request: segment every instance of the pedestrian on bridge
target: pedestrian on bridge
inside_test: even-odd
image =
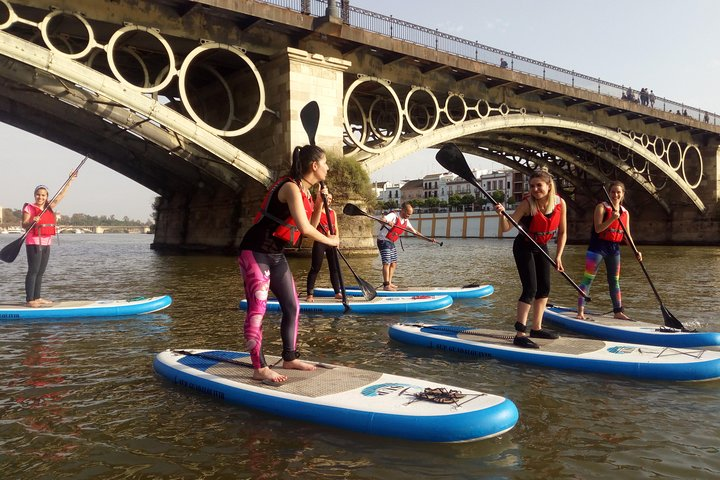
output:
[[[609,195],[612,203],[602,202],[596,205],[594,211],[590,242],[586,255],[585,270],[582,280],[579,285],[585,294],[589,295],[591,285],[599,269],[601,260],[605,263],[609,292],[613,306],[614,318],[626,320],[631,320],[624,312],[619,280],[621,267],[620,243],[629,241],[623,230],[623,227],[630,236],[630,222],[629,213],[622,205],[625,194],[625,185],[619,181],[612,181],[609,186]],[[585,297],[579,295],[578,302],[577,318],[584,319]],[[638,261],[642,261],[642,252],[637,252]]]
[[[77,169],[76,169],[62,188],[51,201],[48,200],[49,194],[48,186],[38,185],[34,191],[34,203],[26,203],[23,207],[22,227],[27,231],[25,240],[28,268],[25,281],[26,299],[26,306],[35,308],[47,306],[54,303],[41,297],[42,281],[50,256],[50,249],[52,242],[52,237],[57,234],[55,209],[57,205],[64,197],[73,179],[77,177]]]
[[[266,361],[262,349],[262,322],[266,311],[268,291],[272,292],[278,300],[282,311],[281,328],[283,369],[315,370],[315,365],[298,361],[297,342],[299,319],[299,301],[294,279],[283,251],[286,245],[299,246],[303,236],[336,248],[340,243],[337,235],[325,235],[316,228],[320,220],[323,194],[327,194],[327,189],[319,188],[314,200],[309,190],[326,179],[328,171],[327,161],[324,151],[313,144],[295,148],[290,174],[281,178],[269,189],[252,224],[240,244],[238,262],[243,278],[248,307],[244,327],[245,346],[249,351],[254,372],[253,379],[277,383],[287,381],[287,376],[272,370]]]

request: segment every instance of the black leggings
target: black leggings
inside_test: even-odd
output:
[[[330,275],[330,279],[333,289],[336,294],[340,292],[341,290],[338,272],[335,267],[335,264],[331,258],[332,252],[332,247],[320,242],[313,242],[311,267],[308,274],[307,281],[307,295],[312,295],[315,287],[315,283],[323,262],[324,257],[327,257]]]
[[[28,270],[25,281],[26,301],[29,302],[41,298],[42,278],[48,263],[50,255],[50,246],[30,245],[26,245],[26,249],[28,266]]]
[[[519,301],[531,305],[534,299],[547,298],[550,292],[550,272],[551,264],[545,256],[531,243],[523,237],[516,237],[513,246],[513,254],[523,289]],[[547,245],[539,245],[547,253]]]

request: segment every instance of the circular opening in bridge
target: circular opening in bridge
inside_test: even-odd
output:
[[[351,131],[345,131],[343,136],[344,146],[344,153],[348,155],[358,151],[358,144],[364,143],[367,130],[367,119],[359,102],[353,96],[348,104],[346,125],[350,125]]]
[[[257,69],[254,64],[240,48],[214,43],[207,43],[196,48],[186,57],[180,70],[179,79],[180,94],[184,105],[191,117],[212,132],[220,136],[238,136],[250,130],[256,125],[265,109],[265,100],[264,85]]]
[[[476,110],[480,118],[486,118],[490,115],[491,108],[489,104],[486,100],[478,100],[477,104],[476,105]]]
[[[405,99],[405,111],[408,124],[416,133],[421,134],[433,130],[437,125],[439,121],[439,105],[436,98],[429,90],[419,87],[413,87]]]
[[[349,86],[344,96],[344,125],[347,138],[364,151],[370,153],[380,153],[394,144],[399,138],[402,132],[402,117],[403,113],[398,96],[388,83],[375,77],[360,77]],[[352,124],[349,116],[351,100],[358,110],[367,121],[367,126],[360,134],[357,128],[364,128],[357,123]],[[362,137],[362,141],[355,140]]]
[[[665,155],[667,149],[664,138],[659,137],[655,137],[652,144],[653,146],[653,151],[655,155],[661,158]]]
[[[446,100],[444,110],[449,121],[454,124],[458,124],[464,120],[467,114],[467,106],[462,95],[451,93]]]
[[[701,182],[703,174],[703,162],[700,150],[694,145],[688,145],[683,153],[682,168],[683,177],[692,189],[697,188]],[[688,178],[690,174],[692,178]]]
[[[5,0],[0,0],[0,30],[4,30],[13,24],[17,19],[17,17],[9,3]]]
[[[80,14],[72,14],[57,10],[47,15],[39,25],[43,39],[47,47],[52,51],[63,55],[73,59],[81,58],[87,55],[96,44],[92,28],[86,20]]]
[[[681,167],[682,163],[682,150],[678,142],[674,140],[669,142],[667,149],[667,162],[670,167],[675,171],[676,171]]]
[[[134,90],[144,93],[152,93],[160,91],[172,81],[175,73],[175,64],[174,55],[169,44],[156,30],[146,27],[130,25],[117,30],[111,38],[107,46],[108,60],[111,69],[115,77],[124,85]],[[167,72],[163,79],[159,74],[163,71]],[[156,83],[155,79],[162,78],[162,82]]]

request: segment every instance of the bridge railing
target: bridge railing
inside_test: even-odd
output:
[[[618,98],[624,98],[629,87],[604,80],[523,56],[468,40],[392,17],[337,2],[338,11],[346,24],[381,35],[430,48],[446,53],[488,64],[500,66],[502,61],[507,63],[506,68],[543,79]],[[715,125],[720,124],[720,116],[703,109],[691,106],[656,95],[654,106],[657,110],[678,114]],[[316,17],[325,17],[328,5],[327,0],[255,0],[261,3],[271,4]],[[634,99],[639,102],[639,89],[632,88]]]

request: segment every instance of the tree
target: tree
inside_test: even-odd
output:
[[[496,202],[501,204],[504,203],[506,196],[504,192],[500,190],[495,190],[491,195],[496,201]]]

